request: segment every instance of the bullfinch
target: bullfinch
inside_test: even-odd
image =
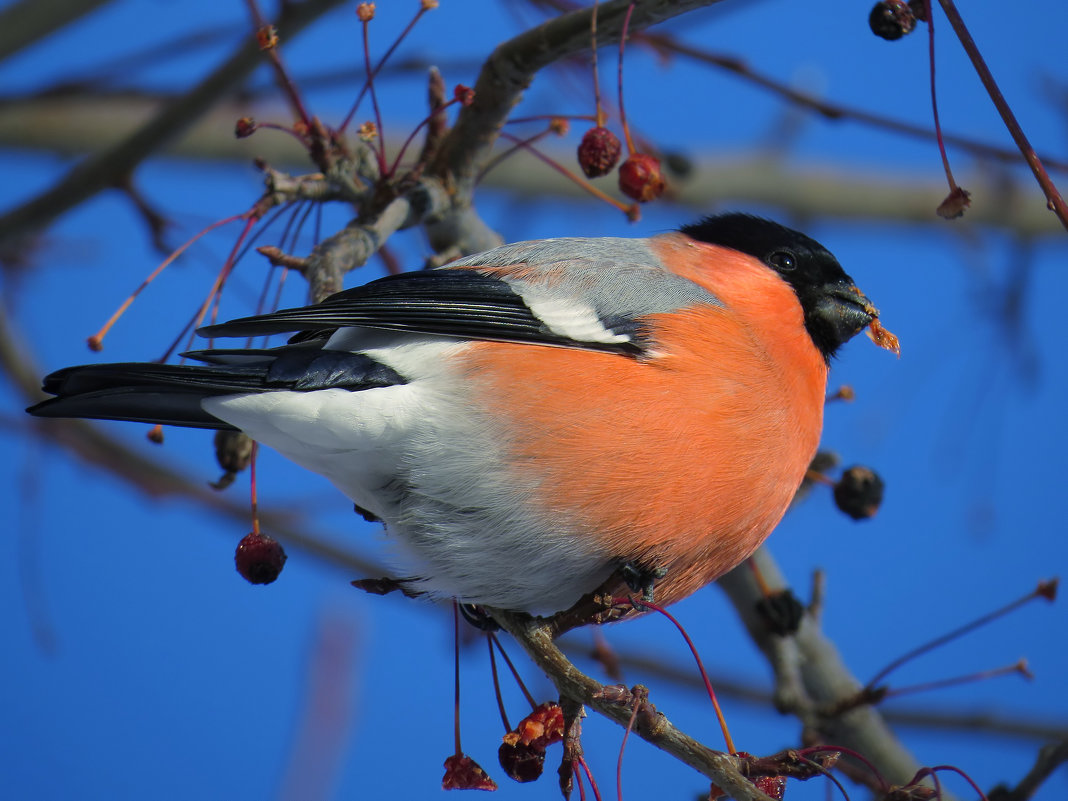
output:
[[[42,388],[53,397],[28,409],[32,415],[136,421],[212,429],[237,429],[329,480],[360,508],[382,521],[401,552],[409,589],[472,603],[542,613],[565,609],[615,575],[654,577],[656,601],[672,604],[747,559],[783,517],[820,443],[829,360],[846,341],[876,321],[878,313],[824,246],[797,231],[758,217],[733,212],[646,239],[558,238],[509,244],[435,269],[389,276],[337,294],[318,304],[239,319],[199,330],[207,337],[245,337],[298,332],[283,347],[208,350],[186,354],[200,364],[121,363],[72,367],[48,375]]]

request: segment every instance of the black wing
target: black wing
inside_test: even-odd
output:
[[[198,333],[207,337],[235,337],[267,335],[299,331],[305,333],[296,342],[315,332],[330,332],[339,328],[354,326],[452,336],[460,338],[560,345],[634,354],[641,349],[635,342],[600,342],[579,340],[554,331],[528,307],[521,295],[506,281],[468,269],[442,269],[405,273],[386,277],[362,286],[340,292],[318,304],[239,319],[199,329]],[[621,318],[615,321],[603,321],[606,331],[629,336],[634,333],[635,321]]]

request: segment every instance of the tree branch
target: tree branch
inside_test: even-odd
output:
[[[54,186],[0,217],[0,241],[5,249],[18,246],[19,239],[33,235],[47,226],[56,218],[130,174],[141,161],[181,134],[215,102],[238,85],[260,64],[262,55],[251,30],[235,51],[190,91],[164,106],[145,124],[113,146],[82,161]],[[307,0],[306,2],[284,4],[278,26],[282,36],[291,37],[341,1],[339,0]]]

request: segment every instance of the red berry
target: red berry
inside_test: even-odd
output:
[[[885,484],[879,475],[869,468],[860,465],[847,468],[834,488],[834,499],[839,509],[856,520],[871,518],[876,514],[883,499]]]
[[[663,193],[665,186],[665,181],[662,175],[659,160],[652,155],[640,153],[634,153],[622,164],[619,170],[619,187],[622,192],[636,201],[643,203],[656,199]]]
[[[281,544],[272,538],[261,533],[253,532],[245,536],[239,543],[235,553],[235,565],[238,572],[249,582],[255,584],[269,584],[276,580],[283,568],[287,557]]]
[[[585,175],[590,178],[595,178],[608,174],[617,164],[621,154],[621,144],[618,138],[610,129],[599,126],[590,129],[585,133],[577,150],[578,161]]]

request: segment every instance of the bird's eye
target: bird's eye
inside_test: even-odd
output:
[[[776,251],[771,254],[768,259],[771,265],[781,272],[788,272],[794,270],[797,265],[795,257],[791,253],[784,251]]]

